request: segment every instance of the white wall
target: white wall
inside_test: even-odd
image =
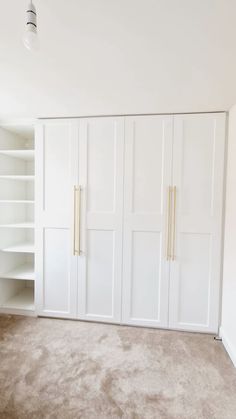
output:
[[[229,127],[228,150],[227,181],[226,179],[226,197],[225,242],[224,257],[223,280],[223,295],[222,318],[222,322],[221,333],[224,344],[236,367],[236,105],[234,105],[229,112]]]
[[[236,86],[235,82],[236,64],[235,44],[236,34],[235,18],[236,14],[236,0],[230,0],[64,0],[36,0],[40,48],[36,54],[32,54],[23,46],[22,37],[25,27],[25,13],[29,0],[0,0],[0,49],[1,53],[0,72],[0,118],[48,117],[148,113],[173,113],[227,110],[236,102]]]

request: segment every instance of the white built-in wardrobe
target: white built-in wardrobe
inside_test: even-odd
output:
[[[217,332],[218,326],[220,296],[222,216],[225,136],[225,114],[221,113],[205,114],[112,117],[42,120],[36,126],[36,177],[36,311],[38,315],[68,318],[195,331]]]

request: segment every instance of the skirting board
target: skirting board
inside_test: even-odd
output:
[[[220,337],[222,338],[222,342],[225,348],[233,363],[236,368],[236,347],[234,347],[230,341],[225,333],[223,328],[221,326],[220,331]]]

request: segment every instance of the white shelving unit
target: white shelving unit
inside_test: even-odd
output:
[[[0,312],[16,314],[23,314],[34,315],[35,311],[34,300],[34,285],[35,281],[34,258],[34,173],[34,159],[35,155],[34,146],[34,131],[33,126],[25,129],[21,126],[18,133],[18,127],[0,127]]]

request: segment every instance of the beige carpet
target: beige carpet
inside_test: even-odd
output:
[[[175,332],[61,320],[28,318],[12,316],[0,316],[0,419],[38,419],[42,418],[59,419],[114,419],[118,418],[131,419],[211,419],[236,419],[236,371],[220,343],[214,341],[212,336],[206,335]]]

